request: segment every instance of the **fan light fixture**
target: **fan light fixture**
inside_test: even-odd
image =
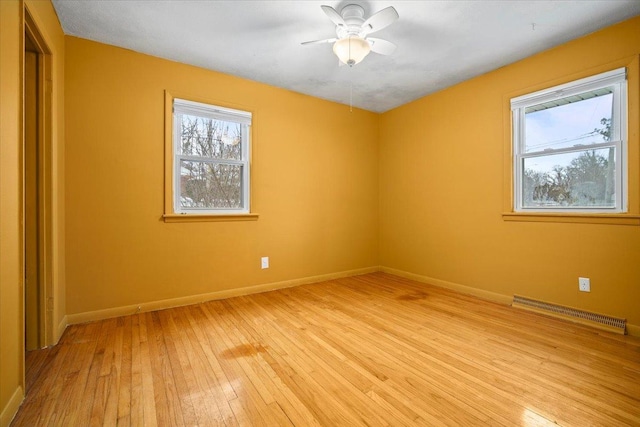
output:
[[[343,38],[336,41],[333,46],[333,51],[341,62],[350,66],[357,64],[363,60],[371,51],[371,46],[368,41],[363,38],[356,36],[350,36]]]

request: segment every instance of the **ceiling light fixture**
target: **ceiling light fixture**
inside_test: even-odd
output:
[[[392,43],[382,39],[369,37],[369,35],[388,26],[400,18],[394,7],[390,6],[365,19],[365,11],[363,7],[357,4],[346,4],[339,13],[331,7],[326,5],[321,6],[322,10],[336,26],[336,37],[305,42],[301,44],[306,45],[333,43],[333,51],[341,62],[351,67],[360,62],[371,52],[383,55],[391,55],[397,47]]]
[[[371,51],[371,46],[369,42],[363,38],[357,36],[353,36],[349,36],[338,40],[334,43],[333,51],[342,63],[350,66],[350,67],[362,61]]]

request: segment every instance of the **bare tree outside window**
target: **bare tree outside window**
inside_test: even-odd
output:
[[[240,208],[242,204],[242,166],[220,162],[212,162],[208,159],[230,160],[242,160],[241,125],[237,123],[224,122],[212,119],[186,115],[181,115],[181,125],[180,153],[185,155],[201,157],[207,160],[199,161],[181,161],[180,167],[181,207],[194,208]]]
[[[174,166],[175,174],[174,181],[176,210],[182,212],[240,212],[248,210],[248,157],[248,130],[251,117],[249,113],[180,100],[177,108],[174,107]],[[234,121],[236,116],[237,112],[238,121]]]
[[[626,189],[627,185],[627,89],[626,68],[619,68],[519,96],[511,99],[512,124],[513,184],[513,208],[515,212],[602,213],[620,213],[628,210]]]
[[[614,178],[615,166],[615,149],[612,147],[603,149],[596,149],[556,156],[558,163],[553,166],[551,172],[536,170],[535,166],[528,167],[528,164],[535,164],[536,160],[525,159],[524,168],[523,193],[525,206],[610,206],[615,204],[615,182]],[[611,118],[602,118],[601,123],[604,127],[594,129],[591,134],[600,136],[603,142],[608,142],[610,138]]]

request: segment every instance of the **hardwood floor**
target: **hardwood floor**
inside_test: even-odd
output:
[[[640,339],[601,332],[382,273],[377,273],[265,293],[68,327],[58,346],[29,354],[28,394],[12,426],[81,426],[100,425],[145,426],[217,426],[358,426],[471,425],[538,426],[542,425],[603,426],[640,425]]]

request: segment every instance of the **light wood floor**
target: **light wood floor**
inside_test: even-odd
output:
[[[112,425],[132,426],[215,425],[244,426],[339,426],[540,425],[605,426],[640,425],[640,339],[609,334],[484,301],[381,273],[377,273],[295,288],[69,327],[57,347],[29,354],[28,394],[13,426],[67,426]]]

